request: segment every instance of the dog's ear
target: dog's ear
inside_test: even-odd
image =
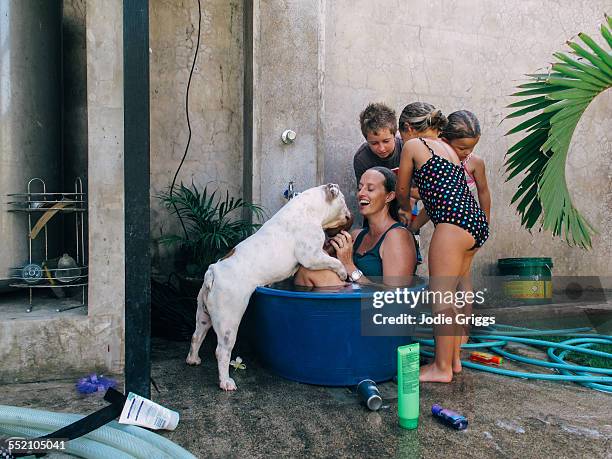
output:
[[[325,184],[326,201],[331,201],[336,198],[340,194],[340,190],[338,185],[336,184],[330,183],[326,185]]]

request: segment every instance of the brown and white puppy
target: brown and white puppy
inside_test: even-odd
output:
[[[229,376],[229,364],[239,325],[250,298],[256,287],[280,281],[293,275],[300,265],[313,270],[332,269],[343,281],[347,276],[346,270],[340,261],[330,256],[322,249],[325,239],[325,229],[343,226],[351,217],[343,195],[336,184],[328,184],[309,189],[299,194],[284,206],[254,234],[236,246],[234,251],[227,257],[210,266],[205,275],[203,285],[199,293],[196,317],[196,328],[191,341],[191,347],[185,362],[191,365],[200,365],[199,349],[211,325],[217,334],[218,342],[216,350],[220,389],[227,390],[236,390],[236,383]]]

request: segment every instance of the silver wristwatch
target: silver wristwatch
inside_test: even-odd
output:
[[[359,280],[363,275],[362,271],[361,271],[358,269],[357,269],[350,273],[349,278],[351,281],[352,282],[358,282]]]

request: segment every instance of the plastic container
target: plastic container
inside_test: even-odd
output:
[[[468,421],[466,417],[454,411],[444,408],[437,404],[432,405],[432,415],[438,419],[443,423],[457,430],[465,430],[468,426]]]
[[[378,389],[374,381],[367,379],[360,382],[357,386],[357,393],[361,399],[370,410],[375,411],[379,410],[383,403],[382,398]]]
[[[361,336],[361,303],[363,298],[373,296],[372,292],[368,293],[361,290],[337,293],[286,290],[267,287],[258,287],[252,297],[245,319],[245,327],[257,357],[266,369],[284,378],[305,383],[328,386],[353,386],[365,379],[370,379],[378,383],[392,379],[396,373],[397,364],[396,347],[413,342],[409,336]]]
[[[544,304],[552,302],[552,273],[553,263],[551,258],[505,258],[498,260],[498,267],[500,275],[504,278],[502,282],[503,290],[506,298],[528,304]]]
[[[164,407],[146,398],[133,393],[129,392],[124,406],[118,422],[122,424],[129,424],[144,427],[155,430],[159,429],[172,430],[176,429],[180,418],[179,413]]]
[[[406,346],[402,346],[397,349],[398,369],[398,409],[399,425],[405,429],[415,429],[418,427],[419,407],[419,381],[420,347],[419,343],[414,343]]]

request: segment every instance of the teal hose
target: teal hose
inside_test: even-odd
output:
[[[570,352],[574,352],[612,359],[611,353],[589,349],[593,344],[612,344],[612,336],[595,334],[588,334],[580,333],[592,330],[586,327],[560,330],[535,330],[506,325],[497,325],[470,337],[478,342],[462,345],[462,349],[468,349],[487,348],[491,351],[507,359],[542,367],[554,369],[562,374],[547,374],[510,370],[462,360],[462,365],[466,367],[502,375],[527,379],[574,382],[596,390],[612,393],[612,375],[612,369],[577,365],[565,362],[564,357]],[[547,348],[547,354],[549,361],[525,357],[509,352],[503,348],[508,342],[513,342]],[[537,339],[520,337],[516,335],[536,336],[557,335],[565,335],[570,338],[560,343]],[[430,339],[414,339],[425,346],[434,347],[434,341]],[[432,352],[422,349],[421,354],[428,356],[434,356]],[[561,350],[557,355],[556,350]]]
[[[154,458],[165,458],[196,459],[193,455],[178,445],[159,435],[141,428],[134,426],[121,425],[114,421],[85,435],[85,439],[90,440],[89,447],[101,446],[100,452],[90,455],[80,455],[80,457],[96,458],[101,457],[124,457],[149,459]],[[14,431],[20,428],[26,428],[43,431],[49,433],[82,418],[82,415],[63,413],[57,413],[46,411],[0,405],[0,431]],[[106,456],[109,447],[115,451],[114,455]]]
[[[108,459],[134,459],[134,456],[125,453],[113,447],[108,446],[86,438],[81,437],[70,441],[66,443],[66,449],[60,452],[67,453],[77,457],[85,458]],[[30,427],[7,425],[0,425],[0,435],[8,437],[16,436],[27,438],[35,438],[52,432],[52,430],[35,429]]]

